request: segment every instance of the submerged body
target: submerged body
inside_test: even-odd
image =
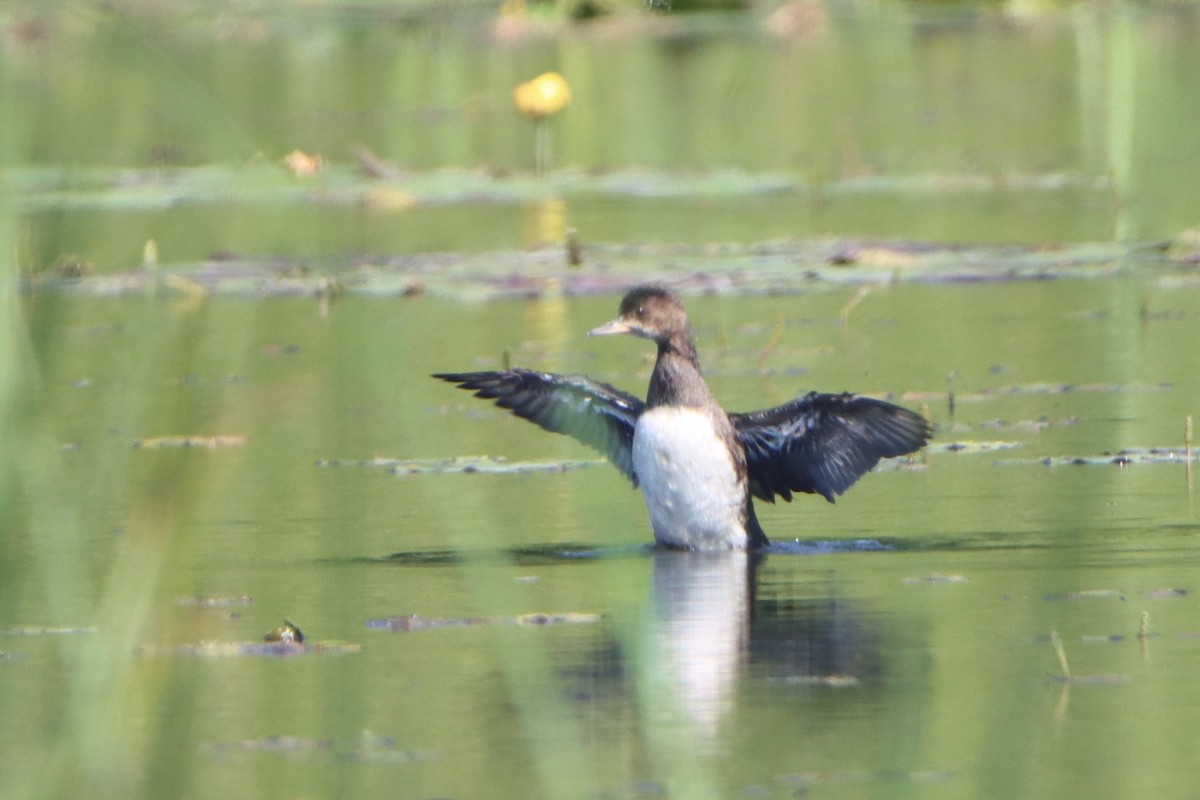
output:
[[[883,458],[907,454],[921,448],[932,435],[927,421],[912,412],[883,401],[847,394],[808,394],[779,407],[745,414],[730,414],[722,409],[702,377],[682,300],[672,292],[654,285],[634,289],[623,298],[617,319],[591,331],[591,336],[627,333],[656,342],[658,351],[645,402],[610,386],[579,376],[558,375],[522,369],[434,375],[491,400],[548,430],[569,435],[605,453],[611,462],[643,492],[656,542],[667,547],[706,550],[755,548],[769,543],[754,514],[753,496],[773,502],[776,495],[790,501],[794,492],[819,493],[831,502]]]

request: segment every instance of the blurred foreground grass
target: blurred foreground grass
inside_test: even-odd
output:
[[[0,630],[33,625],[77,633],[50,637],[57,646],[44,671],[46,694],[7,690],[2,697],[8,744],[0,761],[0,795],[9,798],[78,797],[130,797],[158,754],[143,745],[156,734],[155,693],[133,683],[134,644],[144,636],[177,510],[157,496],[166,491],[167,477],[127,509],[113,557],[100,565],[88,562],[89,544],[78,515],[92,512],[91,523],[107,515],[92,498],[110,498],[126,490],[127,475],[120,465],[98,476],[101,486],[72,486],[64,476],[59,432],[44,386],[29,319],[34,303],[18,291],[19,270],[15,261],[18,223],[14,194],[0,186],[0,382],[0,530],[4,530],[4,556],[0,561]],[[146,363],[143,353],[130,353],[131,363]],[[13,140],[3,156],[11,162]],[[149,713],[150,728],[138,721]],[[136,416],[137,407],[128,407],[125,414]]]

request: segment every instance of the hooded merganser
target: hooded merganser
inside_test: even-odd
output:
[[[641,286],[630,291],[621,302],[617,318],[588,332],[593,336],[627,333],[656,342],[658,352],[645,403],[626,392],[582,376],[545,373],[519,368],[496,371],[436,374],[432,377],[452,382],[550,431],[568,435],[600,451],[644,494],[656,542],[667,547],[701,550],[736,549],[765,546],[769,542],[757,520],[751,496],[772,502],[777,495],[790,502],[793,492],[817,493],[832,502],[882,459],[911,453],[925,445],[932,433],[928,421],[913,412],[884,401],[848,394],[810,393],[775,408],[740,414],[724,412],[704,381],[683,303],[676,293],[658,286]]]

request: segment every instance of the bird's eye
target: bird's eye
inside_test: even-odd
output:
[[[644,318],[645,314],[645,306],[639,306],[636,312],[636,316],[640,318]]]

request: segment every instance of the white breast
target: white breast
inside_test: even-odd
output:
[[[737,476],[732,458],[725,444],[717,435],[711,419],[696,409],[657,407],[643,413],[636,424],[632,450],[633,465],[647,505],[656,541],[669,546],[708,550],[746,547],[746,533],[742,518],[746,490]]]

